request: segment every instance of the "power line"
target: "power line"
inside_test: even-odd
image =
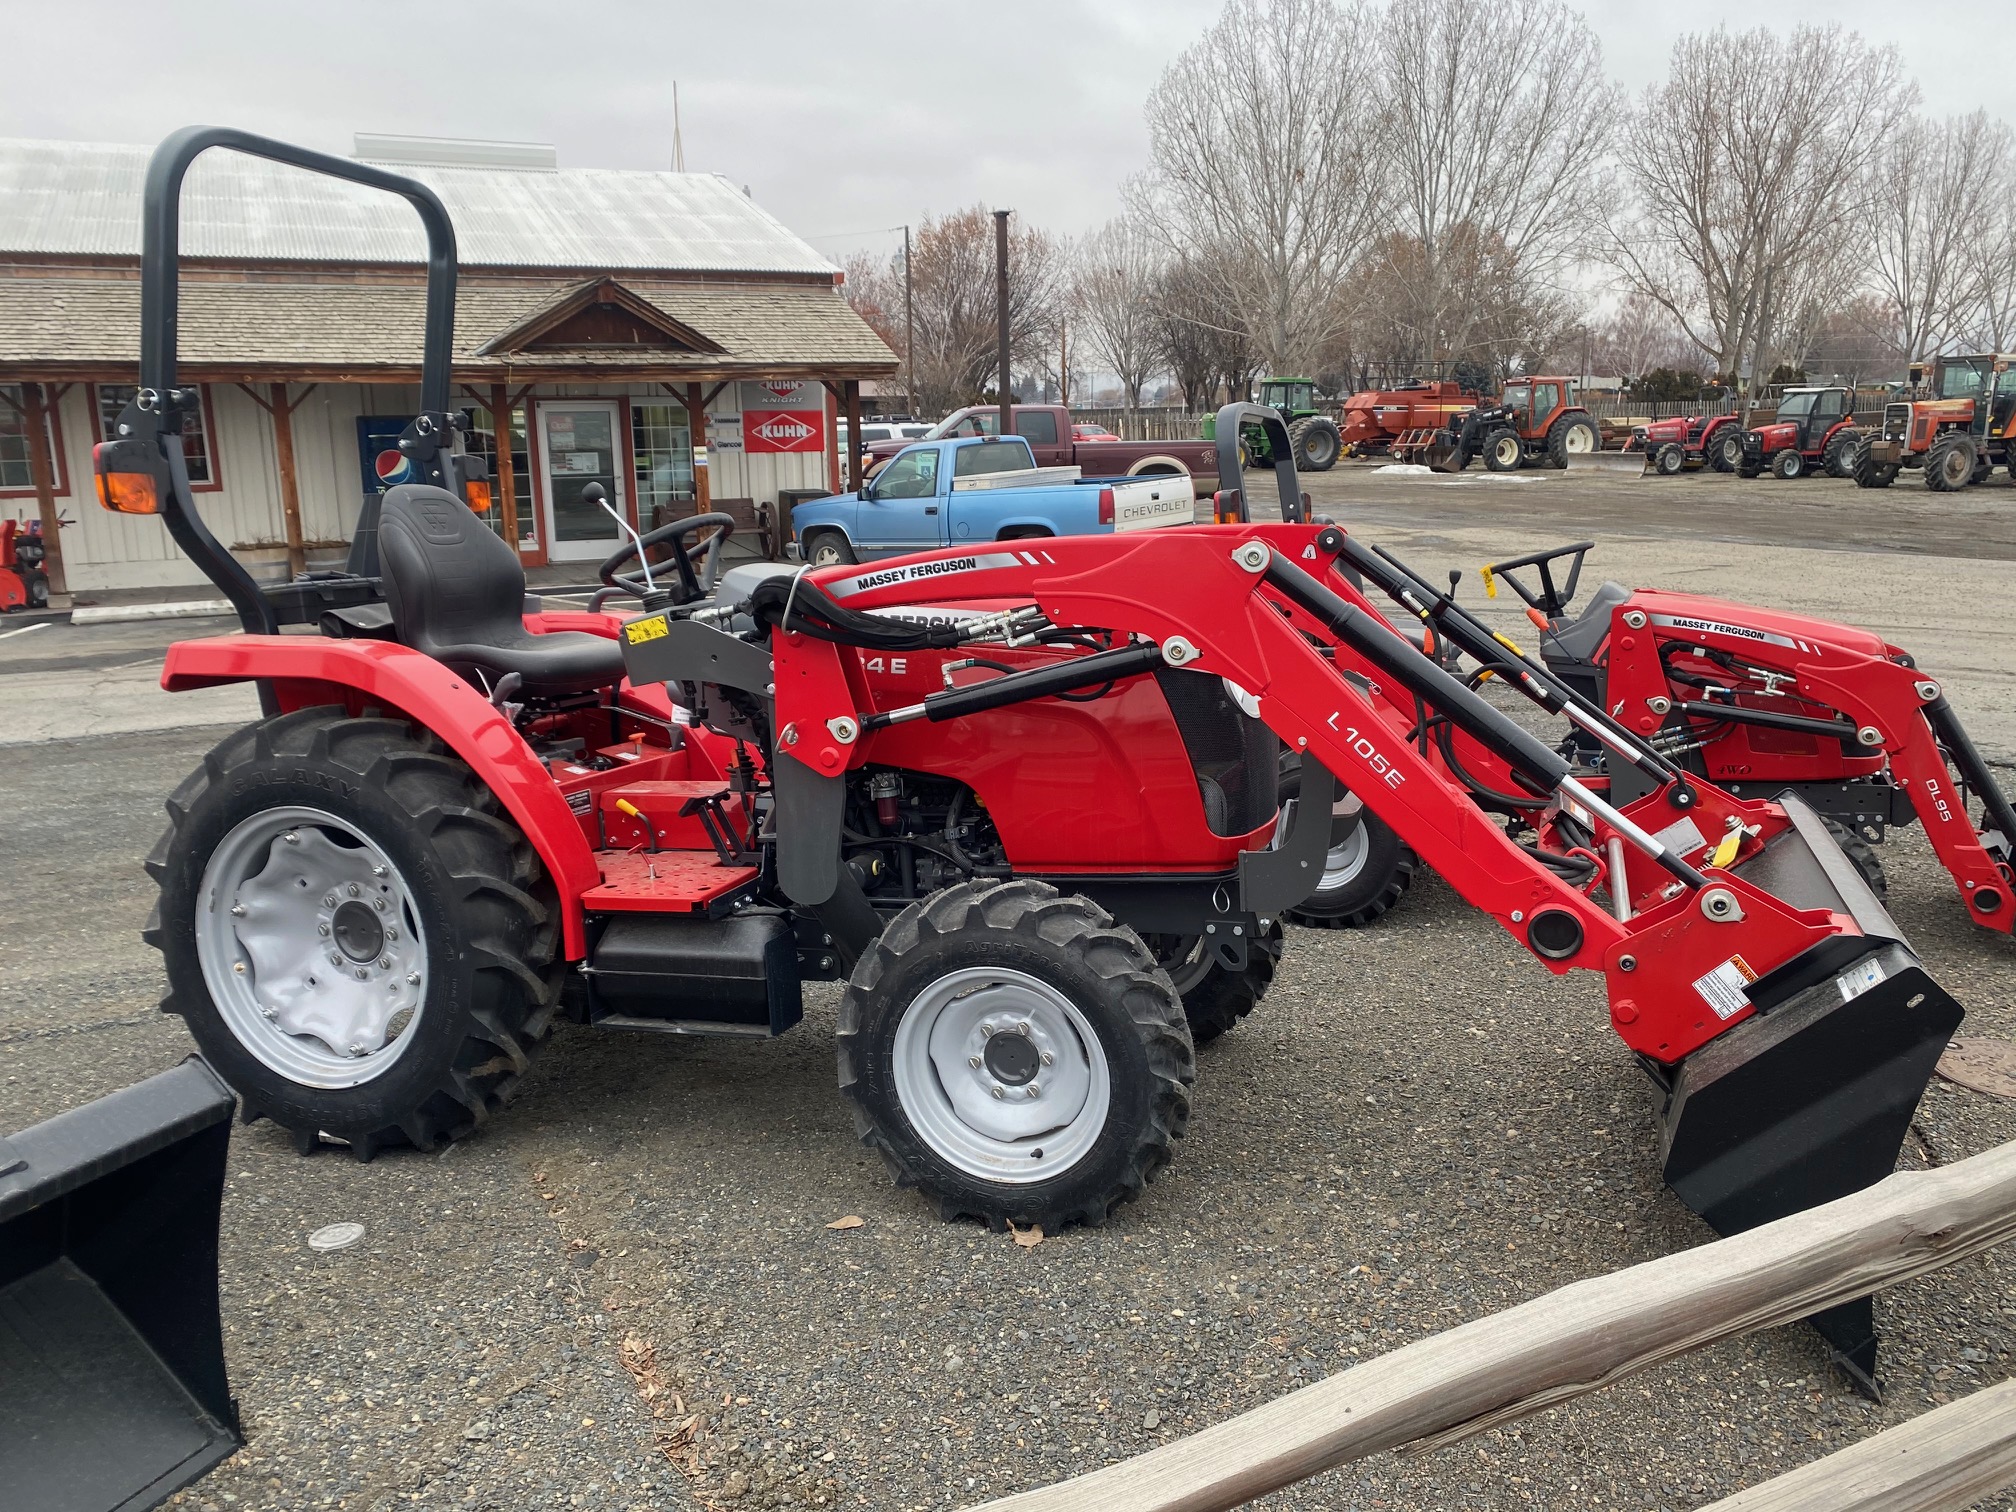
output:
[[[906,226],[900,224],[881,228],[871,228],[855,231],[807,235],[802,238],[809,242],[837,240],[896,232],[906,230]]]

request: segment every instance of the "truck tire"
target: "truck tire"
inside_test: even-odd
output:
[[[1203,946],[1202,937],[1161,934],[1142,937],[1170,978],[1181,999],[1194,1044],[1200,1047],[1234,1028],[1255,1007],[1271,985],[1284,949],[1284,932],[1279,921],[1263,920],[1260,936],[1249,945],[1247,968],[1235,974],[1218,967]]]
[[[469,1133],[512,1097],[549,1028],[559,996],[558,908],[537,854],[485,785],[432,734],[398,719],[353,716],[325,706],[265,719],[227,736],[168,800],[169,827],[145,863],[161,894],[143,937],[163,954],[169,990],[160,1007],[184,1018],[202,1053],[242,1099],[244,1118],[271,1117],[308,1154],[326,1132],[362,1160],[402,1142],[424,1151]]]
[[[1877,433],[1872,431],[1860,437],[1857,442],[1852,463],[1851,475],[1859,488],[1887,488],[1895,481],[1898,470],[1896,464],[1876,462],[1872,454],[1874,445],[1879,438]]]
[[[803,548],[805,559],[815,567],[858,564],[858,559],[844,533],[836,529],[822,528],[807,533]]]
[[[1593,419],[1584,411],[1569,411],[1556,420],[1548,432],[1546,447],[1551,464],[1557,469],[1566,470],[1568,455],[1592,453],[1600,448],[1600,433]]]
[[[898,1185],[918,1188],[945,1218],[978,1217],[997,1230],[1011,1223],[1055,1229],[1074,1221],[1097,1225],[1156,1176],[1187,1124],[1195,1051],[1181,1001],[1141,939],[1087,899],[1032,880],[966,882],[904,908],[863,956],[841,996],[837,1038],[839,1080],[863,1143],[883,1156]]]
[[[1940,492],[1955,492],[1966,488],[1973,480],[1977,458],[1977,451],[1971,437],[1963,433],[1952,432],[1935,439],[1926,453],[1923,466],[1926,488]]]
[[[1742,437],[1740,428],[1732,424],[1721,429],[1706,443],[1704,454],[1709,466],[1719,473],[1730,474],[1736,472],[1742,460]]]
[[[1805,459],[1795,447],[1785,447],[1776,452],[1771,459],[1769,470],[1775,478],[1788,481],[1799,478],[1805,470]]]
[[[1509,427],[1496,427],[1486,435],[1480,451],[1488,471],[1502,473],[1517,471],[1524,463],[1524,446],[1516,431]]]
[[[1342,449],[1341,433],[1338,427],[1325,416],[1303,416],[1289,424],[1288,429],[1292,454],[1298,472],[1326,472],[1336,464]]]
[[[1854,477],[1855,458],[1861,432],[1853,427],[1845,427],[1828,440],[1823,453],[1823,466],[1826,473],[1834,478],[1847,479]]]

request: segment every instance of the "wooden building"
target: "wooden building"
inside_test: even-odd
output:
[[[428,182],[454,217],[460,259],[454,379],[471,421],[472,448],[492,453],[499,485],[492,524],[517,542],[526,565],[597,561],[614,549],[615,525],[579,498],[587,482],[600,482],[634,520],[690,511],[695,494],[775,502],[781,492],[841,487],[834,438],[863,381],[891,375],[896,358],[841,297],[839,270],[724,179],[710,174],[558,169],[550,148],[360,136],[357,155]],[[400,481],[402,463],[390,443],[417,405],[424,281],[422,232],[402,200],[253,159],[212,151],[190,170],[182,210],[181,379],[202,388],[202,431],[187,441],[199,504],[212,530],[267,578],[339,560],[367,492]],[[0,138],[0,517],[38,518],[58,543],[69,590],[149,588],[201,581],[154,521],[111,515],[95,507],[90,452],[130,393],[138,365],[140,190],[148,148]]]

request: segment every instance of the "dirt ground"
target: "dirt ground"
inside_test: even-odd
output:
[[[516,1105],[444,1154],[300,1158],[270,1125],[237,1130],[222,1229],[227,1347],[250,1447],[180,1499],[189,1508],[955,1508],[1053,1480],[1189,1432],[1431,1332],[1711,1236],[1659,1183],[1650,1088],[1608,1026],[1600,982],[1554,978],[1432,876],[1367,931],[1293,930],[1281,978],[1253,1020],[1202,1053],[1190,1132],[1168,1172],[1105,1228],[1050,1235],[1034,1248],[935,1216],[857,1144],[833,1080],[831,988],[811,990],[804,1024],[776,1044],[559,1032]],[[1349,463],[1310,483],[1320,508],[1431,573],[1465,569],[1465,599],[1520,624],[1507,600],[1484,603],[1474,567],[1549,543],[1597,538],[1589,573],[1804,609],[1880,629],[1940,678],[1992,760],[2016,763],[2016,701],[2009,696],[2016,498],[2003,480],[1957,496],[1930,495],[1912,477],[1879,494],[1836,481],[1393,475]],[[2008,1375],[2016,1346],[2010,1256],[1988,1254],[1879,1296],[1886,1401],[1868,1405],[1831,1374],[1817,1336],[1793,1326],[1700,1352],[1523,1422],[1420,1457],[1378,1456],[1264,1500],[1279,1509],[1692,1509]],[[0,1128],[14,1129],[172,1064],[191,1048],[179,1021],[158,1014],[159,962],[138,940],[152,890],[138,863],[162,827],[161,799],[222,732],[163,713],[138,679],[71,738],[7,737],[0,876]],[[1892,910],[1979,1035],[2016,1037],[2011,941],[1974,929],[1916,830],[1885,846]],[[0,699],[22,713],[147,659],[195,625],[50,629],[0,642]],[[2016,1104],[1935,1083],[1905,1151],[1906,1166],[1949,1161],[2016,1137]],[[343,1219],[366,1225],[364,1242],[332,1255],[307,1250],[311,1230]]]

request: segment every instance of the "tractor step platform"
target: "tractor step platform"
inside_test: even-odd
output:
[[[602,852],[597,856],[603,883],[580,894],[583,908],[590,913],[707,913],[759,881],[759,867],[724,865],[712,850],[642,850],[631,852]]]

